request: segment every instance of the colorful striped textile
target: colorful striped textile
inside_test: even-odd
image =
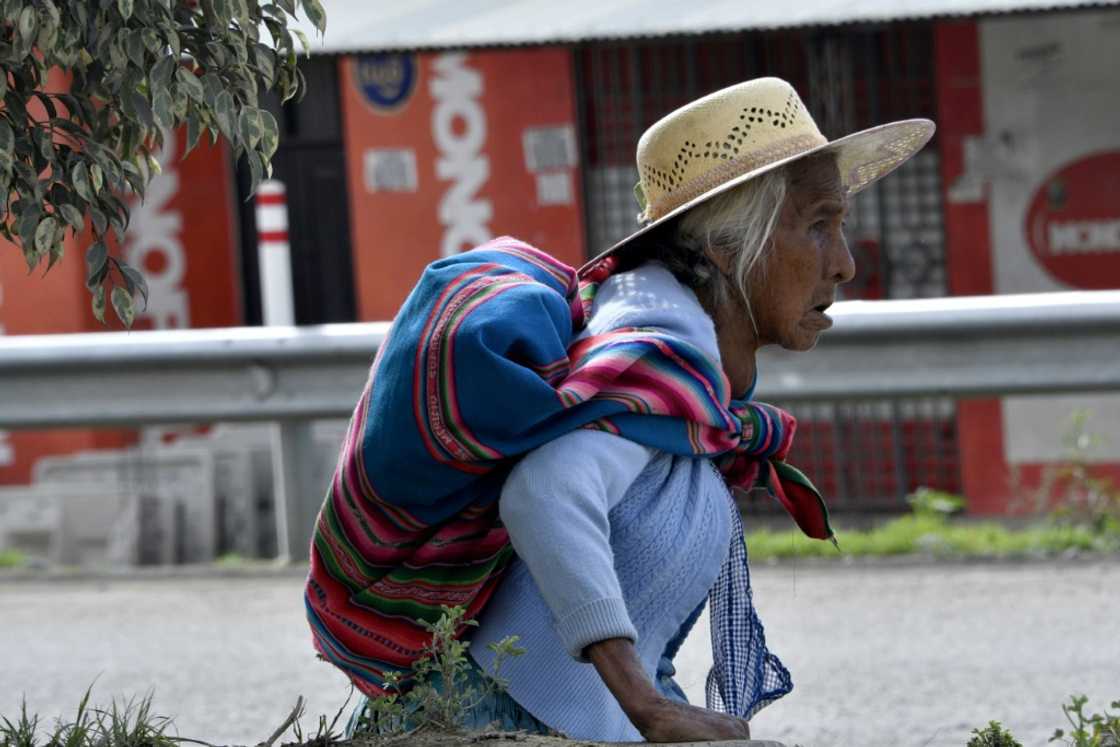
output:
[[[314,534],[305,600],[316,649],[368,695],[379,696],[386,672],[399,671],[404,678],[431,638],[421,623],[436,621],[443,605],[461,605],[475,617],[494,591],[513,552],[498,516],[496,499],[515,458],[575,428],[597,428],[675,454],[713,457],[732,486],[767,486],[809,536],[824,539],[832,536],[824,503],[808,479],[784,462],[796,428],[792,418],[779,409],[756,402],[732,402],[729,384],[718,364],[695,347],[652,328],[629,328],[576,340],[589,314],[596,287],[614,270],[613,258],[597,264],[578,277],[576,271],[523,242],[505,237],[429,266],[407,299],[374,360],[368,385],[358,402]]]

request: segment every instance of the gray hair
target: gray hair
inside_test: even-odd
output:
[[[681,281],[714,306],[728,302],[732,290],[737,291],[749,309],[748,287],[750,276],[757,269],[765,273],[766,250],[778,221],[787,192],[787,174],[785,168],[771,171],[713,198],[690,210],[674,222],[669,235],[671,247],[662,245],[656,257]],[[734,269],[730,279],[709,260],[709,254],[727,254]]]

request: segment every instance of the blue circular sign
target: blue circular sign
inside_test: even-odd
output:
[[[376,109],[382,111],[392,111],[398,109],[406,103],[415,88],[417,76],[417,67],[415,57],[409,54],[389,53],[378,53],[358,56],[354,67],[356,82],[365,99]]]

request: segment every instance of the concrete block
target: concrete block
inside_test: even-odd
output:
[[[217,514],[214,490],[214,459],[206,450],[179,449],[172,452],[144,447],[113,451],[92,451],[40,459],[33,468],[34,483],[61,487],[79,485],[107,486],[107,490],[118,495],[132,513],[127,523],[148,530],[150,536],[137,536],[138,557],[150,558],[155,562],[209,562],[215,558],[217,547]],[[73,511],[77,505],[65,504],[65,510]]]

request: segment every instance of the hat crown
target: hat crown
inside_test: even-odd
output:
[[[640,179],[639,188],[646,202],[641,220],[656,220],[696,197],[734,178],[827,143],[794,88],[782,79],[769,77],[750,80],[715,92],[688,104],[663,117],[644,132],[637,146],[637,163]]]

